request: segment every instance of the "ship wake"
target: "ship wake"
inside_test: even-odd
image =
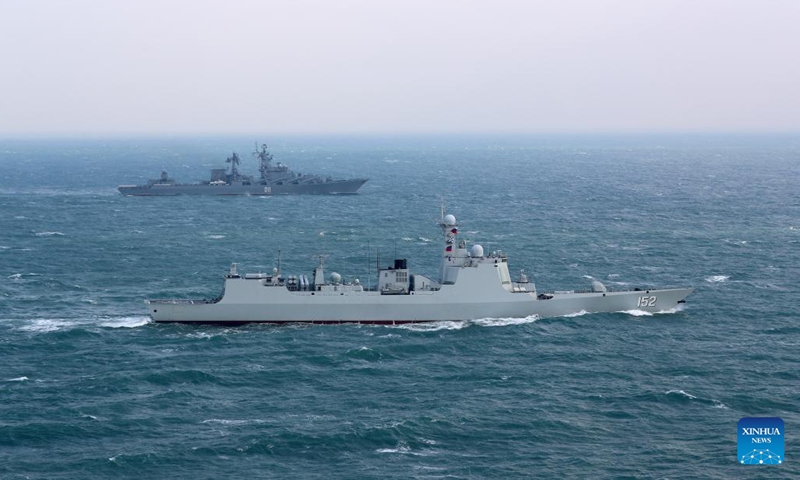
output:
[[[471,326],[488,327],[500,327],[533,323],[539,320],[539,315],[531,315],[531,316],[520,318],[486,318],[473,320],[455,321],[440,321],[417,323],[411,323],[391,326],[390,328],[396,328],[421,332],[430,332],[444,330],[460,330]]]

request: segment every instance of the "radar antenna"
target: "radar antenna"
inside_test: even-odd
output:
[[[261,179],[265,180],[271,165],[273,158],[272,154],[268,152],[268,146],[262,143],[260,151],[256,141],[256,150],[253,154],[258,157],[260,162],[259,171],[261,175]]]
[[[239,175],[237,167],[240,163],[240,160],[237,154],[233,152],[232,156],[227,158],[226,163],[231,163],[231,181],[237,180]]]

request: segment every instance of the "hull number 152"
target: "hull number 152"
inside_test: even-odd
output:
[[[638,298],[638,300],[637,307],[654,307],[656,306],[657,298],[656,296],[642,296]]]

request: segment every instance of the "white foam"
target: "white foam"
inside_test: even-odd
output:
[[[28,381],[29,379],[28,377],[24,376],[20,377],[8,379],[7,379],[4,381],[11,382],[19,382]]]
[[[43,232],[39,232],[35,233],[35,236],[41,237],[50,236],[65,236],[65,234],[60,232],[54,231],[47,231]]]
[[[423,242],[431,242],[434,240],[425,237],[419,236],[418,239]]]
[[[395,448],[389,448],[377,449],[376,452],[381,453],[393,453],[408,454],[412,454],[411,449],[406,442],[399,441]]]
[[[653,313],[641,310],[634,309],[632,310],[627,310],[619,312],[621,313],[625,313],[632,316],[651,316],[654,314]]]
[[[249,424],[254,423],[259,424],[265,421],[257,419],[250,420],[244,419],[235,420],[225,419],[219,419],[213,418],[202,421],[203,424],[214,424],[231,425],[236,426]]]
[[[225,235],[208,235],[207,238],[212,239],[221,239],[225,238]]]
[[[667,395],[672,394],[679,394],[686,397],[690,399],[696,399],[697,397],[690,394],[682,390],[671,390],[666,392]]]
[[[60,330],[65,327],[74,325],[73,323],[67,322],[61,319],[35,319],[31,324],[21,327],[21,330],[41,333],[45,333]]]
[[[443,330],[459,330],[467,327],[471,325],[475,325],[483,327],[499,327],[532,323],[537,321],[541,318],[535,314],[530,316],[520,318],[516,317],[494,318],[486,318],[467,321],[442,321],[411,323],[393,326],[393,328],[400,328],[413,331],[428,332]]]
[[[710,276],[705,279],[707,282],[712,283],[718,283],[727,281],[730,277],[729,276],[721,275],[717,275],[713,276]]]
[[[400,328],[414,331],[425,332],[429,332],[443,330],[459,330],[468,326],[468,323],[463,321],[438,321],[434,322],[412,323],[397,325],[393,328]]]
[[[591,313],[585,310],[581,310],[581,311],[568,314],[562,315],[563,318],[568,318],[579,317]]]
[[[148,316],[136,316],[132,317],[122,317],[108,320],[100,324],[100,326],[114,328],[134,328],[138,327],[143,326],[151,322],[151,318]]]
[[[22,277],[22,275],[21,273],[17,273],[9,276],[6,278],[13,279],[18,279]]]
[[[471,323],[485,327],[497,327],[526,324],[536,322],[540,317],[536,314],[522,318],[488,318],[475,320]]]

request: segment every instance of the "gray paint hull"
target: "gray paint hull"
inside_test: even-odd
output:
[[[182,184],[163,185],[161,184],[132,186],[134,185],[119,186],[118,190],[124,195],[131,196],[165,196],[188,195],[251,195],[255,196],[301,194],[356,194],[367,179],[354,179],[352,180],[336,180],[327,182],[303,184],[273,185],[254,184],[248,185],[240,185]]]

